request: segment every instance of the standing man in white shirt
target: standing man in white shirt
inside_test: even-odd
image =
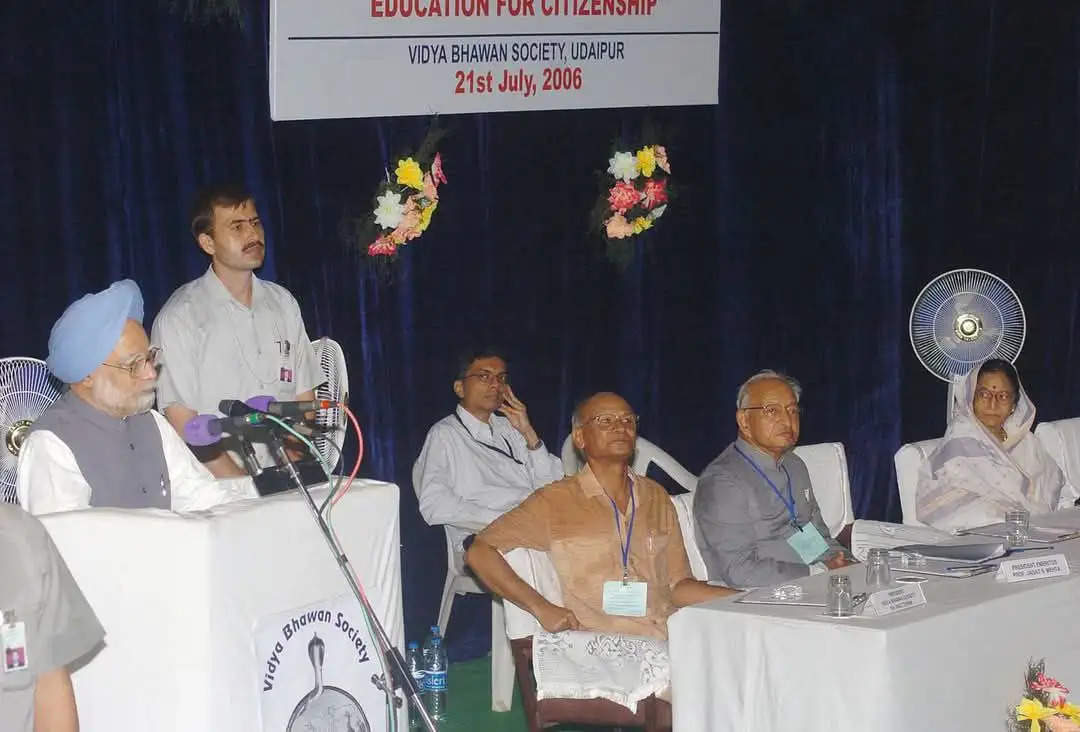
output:
[[[157,403],[178,433],[196,413],[218,414],[218,403],[224,399],[243,399],[266,394],[278,401],[311,400],[321,380],[296,298],[283,287],[256,277],[253,272],[263,264],[266,248],[264,231],[253,196],[241,186],[221,185],[200,190],[192,205],[191,232],[201,249],[212,258],[207,273],[177,289],[161,309],[152,326],[152,342],[169,354],[169,365],[158,384]],[[220,449],[198,455],[216,477],[247,475],[233,454],[239,449],[231,440],[222,440]],[[275,464],[267,445],[255,442],[255,454],[263,468]]]
[[[561,459],[548,452],[529,420],[526,406],[515,395],[510,386],[506,360],[498,353],[489,349],[466,354],[462,358],[452,387],[460,402],[454,412],[432,426],[413,468],[413,485],[418,497],[420,512],[429,525],[448,525],[451,538],[459,550],[465,537],[479,531],[505,512],[517,506],[536,489],[562,478],[564,474]]]

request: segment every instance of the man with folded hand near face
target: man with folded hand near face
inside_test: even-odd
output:
[[[576,475],[545,486],[483,530],[472,543],[467,554],[468,564],[482,581],[497,594],[531,613],[547,632],[582,629],[667,639],[667,618],[680,607],[733,593],[731,589],[709,585],[693,578],[674,505],[664,489],[651,479],[634,474],[629,467],[635,450],[637,417],[627,402],[617,394],[603,392],[588,398],[575,410],[572,435],[575,446],[586,455],[586,466]],[[515,573],[501,554],[520,547],[547,552],[558,575],[565,606],[550,603]]]
[[[420,512],[429,525],[446,525],[452,540],[459,551],[465,537],[480,530],[506,511],[516,506],[536,489],[563,476],[561,459],[549,453],[530,421],[526,407],[510,387],[507,361],[493,348],[466,352],[459,359],[452,388],[459,401],[455,411],[432,426],[413,468],[413,486],[418,498]]]

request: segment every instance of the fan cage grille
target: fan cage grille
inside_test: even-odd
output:
[[[34,422],[61,393],[58,383],[50,376],[45,362],[35,358],[14,357],[0,359],[0,502],[16,503],[17,465],[18,457],[9,447],[9,439],[17,426],[25,421]]]
[[[1026,317],[1019,298],[1009,285],[996,275],[977,269],[959,269],[942,274],[927,284],[915,299],[910,316],[909,331],[913,350],[926,369],[945,382],[969,372],[975,365],[991,358],[1000,358],[1013,363],[1021,352],[1026,334]],[[954,330],[955,319],[962,314],[975,315],[983,327],[976,338],[968,340],[959,337]]]

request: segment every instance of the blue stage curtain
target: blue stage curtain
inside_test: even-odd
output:
[[[430,231],[403,251],[389,278],[342,245],[337,226],[344,212],[367,207],[375,182],[397,153],[420,142],[429,121],[415,118],[272,123],[267,113],[267,3],[250,1],[241,26],[186,24],[162,2],[103,0],[71,4],[47,2],[8,4],[0,14],[0,250],[3,354],[43,356],[51,322],[74,297],[128,275],[143,285],[148,323],[172,290],[208,266],[187,231],[187,204],[197,185],[224,178],[244,180],[254,191],[268,231],[269,255],[262,274],[297,293],[311,336],[328,335],[343,343],[350,366],[351,398],[366,431],[364,474],[401,485],[407,631],[415,639],[434,617],[445,566],[442,530],[427,527],[418,515],[409,472],[429,425],[452,409],[453,356],[465,343],[497,343],[509,352],[515,387],[551,450],[559,451],[575,399],[596,389],[621,390],[642,415],[641,432],[697,472],[734,437],[733,397],[740,380],[765,366],[787,370],[806,386],[802,442],[843,441],[847,449],[857,516],[899,519],[892,456],[902,442],[942,434],[946,386],[921,369],[907,341],[907,308],[926,280],[951,267],[982,267],[1005,277],[1023,298],[1030,324],[1019,370],[1044,419],[1080,414],[1080,391],[1073,384],[1078,340],[1077,221],[1080,185],[1080,8],[1068,3],[1033,5],[990,2],[724,3],[719,106],[462,115],[441,120],[452,132],[442,147],[449,181]],[[614,137],[639,133],[647,119],[663,130],[680,196],[657,227],[639,240],[625,270],[609,264],[587,220]],[[487,633],[482,620],[473,620],[473,637]]]

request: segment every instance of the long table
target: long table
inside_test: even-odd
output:
[[[276,689],[282,688],[285,667],[267,667],[268,650],[256,648],[255,629],[268,617],[315,603],[328,603],[350,592],[302,497],[292,492],[261,499],[231,503],[208,511],[182,515],[156,510],[90,509],[42,516],[43,522],[106,631],[105,647],[72,676],[83,729],[119,732],[205,732],[262,730],[260,706],[265,700],[264,675],[273,672]],[[396,646],[403,642],[398,495],[397,485],[358,480],[333,511],[334,525],[374,608]],[[278,653],[307,674],[312,673],[305,645],[312,626],[305,627],[302,639]],[[381,730],[383,707],[380,701],[366,711]],[[328,644],[341,632],[326,623],[317,628]]]
[[[820,608],[737,604],[734,596],[677,611],[669,620],[673,692],[674,729],[684,732],[859,729],[879,732],[921,730],[1003,730],[1008,712],[1020,701],[1028,660],[1046,658],[1047,673],[1080,692],[1080,539],[1057,543],[1054,550],[1029,555],[1065,554],[1073,571],[1070,576],[1006,584],[990,573],[966,579],[932,577],[922,584],[928,604],[883,617],[826,618]],[[1080,509],[1054,513],[1053,524],[1080,527]],[[865,567],[857,565],[839,571],[851,574],[854,593],[865,588]],[[822,574],[799,582],[809,591],[823,591],[828,575]]]

